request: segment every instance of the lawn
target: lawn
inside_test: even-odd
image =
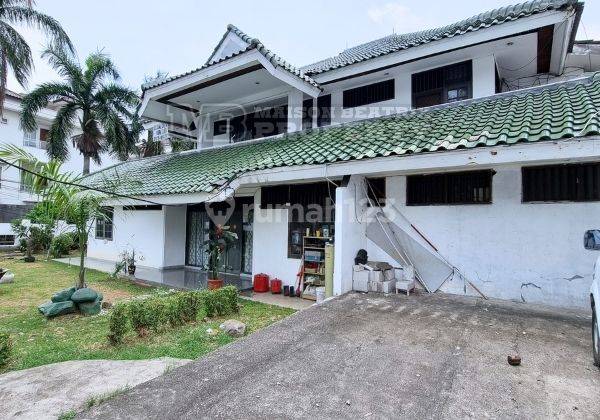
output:
[[[38,260],[34,263],[27,263],[17,260],[5,260],[0,262],[1,266],[15,272],[15,283],[0,285],[0,331],[10,332],[14,346],[14,354],[11,362],[0,371],[18,370],[46,364],[71,360],[96,359],[147,359],[165,356],[194,359],[234,340],[222,332],[212,336],[205,331],[210,328],[217,330],[224,318],[213,318],[203,322],[204,313],[200,313],[197,322],[142,338],[130,332],[122,345],[115,347],[109,345],[106,337],[108,329],[108,317],[104,312],[96,316],[86,317],[74,314],[47,320],[37,310],[38,305],[49,299],[53,292],[73,285],[77,275],[77,268],[55,262]],[[107,274],[90,270],[87,277],[89,286],[104,293],[105,300],[112,303],[135,296],[153,293],[156,289],[139,286],[122,279],[111,279]],[[258,330],[291,314],[295,310],[243,300],[240,314],[233,316],[246,324],[248,333]]]

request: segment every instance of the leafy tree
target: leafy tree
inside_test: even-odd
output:
[[[147,139],[143,139],[140,144],[136,146],[137,148],[137,153],[139,157],[150,157],[159,155],[163,154],[164,150],[163,144],[158,140],[153,140],[153,134],[152,129],[148,131]]]
[[[87,239],[95,220],[108,218],[102,207],[102,201],[108,196],[98,192],[84,190],[78,186],[79,178],[67,173],[60,173],[60,162],[53,160],[43,162],[21,149],[11,145],[0,146],[0,158],[14,164],[22,165],[26,164],[32,171],[26,175],[31,177],[31,184],[34,192],[42,197],[42,202],[55,209],[57,219],[67,220],[74,225],[79,246],[80,258],[79,274],[77,284],[78,288],[85,287],[85,256]]]
[[[26,132],[36,129],[36,114],[50,102],[60,102],[64,104],[59,110],[51,126],[47,140],[47,152],[51,158],[61,161],[69,158],[68,139],[72,140],[73,145],[84,156],[83,175],[90,174],[90,160],[101,163],[100,152],[107,151],[125,161],[135,149],[126,121],[133,115],[131,111],[139,102],[139,98],[133,91],[119,84],[120,76],[114,64],[108,56],[100,51],[87,56],[84,69],[75,57],[65,49],[50,47],[44,51],[43,55],[63,79],[62,81],[43,83],[22,98],[21,126]],[[74,135],[77,124],[82,133]]]
[[[195,147],[195,142],[192,140],[183,139],[174,137],[170,139],[171,149],[173,153],[180,152],[194,149]]]
[[[14,27],[14,25],[26,25],[30,27],[36,27],[49,36],[56,45],[67,48],[71,51],[75,51],[71,41],[57,20],[34,9],[34,0],[0,0],[0,116],[3,111],[8,74],[10,70],[19,84],[24,87],[33,67],[31,49],[25,40]]]

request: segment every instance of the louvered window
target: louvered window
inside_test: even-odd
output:
[[[572,201],[578,202],[591,201],[600,201],[600,163],[585,163],[578,164],[526,167],[522,167],[522,196],[523,202]]]

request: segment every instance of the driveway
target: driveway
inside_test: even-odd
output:
[[[398,418],[514,417],[535,418],[560,417],[595,418],[600,412],[600,372],[591,362],[590,319],[588,314],[440,294],[431,295],[393,296],[350,294],[324,304],[312,307],[221,349],[204,358],[141,385],[80,416],[84,418],[283,418],[336,418],[347,417]],[[515,368],[507,364],[507,355],[516,351],[522,356],[523,364]]]

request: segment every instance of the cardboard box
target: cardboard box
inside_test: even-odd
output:
[[[355,271],[353,274],[353,290],[361,292],[369,292],[369,272],[362,270],[364,271]]]
[[[369,291],[374,292],[381,292],[381,284],[383,283],[376,281],[369,281]]]
[[[369,275],[369,281],[372,282],[380,282],[384,281],[384,275],[382,271],[368,271]]]
[[[388,280],[390,281],[385,281],[381,283],[380,282],[381,288],[381,292],[386,294],[395,292],[396,284],[396,280]]]

